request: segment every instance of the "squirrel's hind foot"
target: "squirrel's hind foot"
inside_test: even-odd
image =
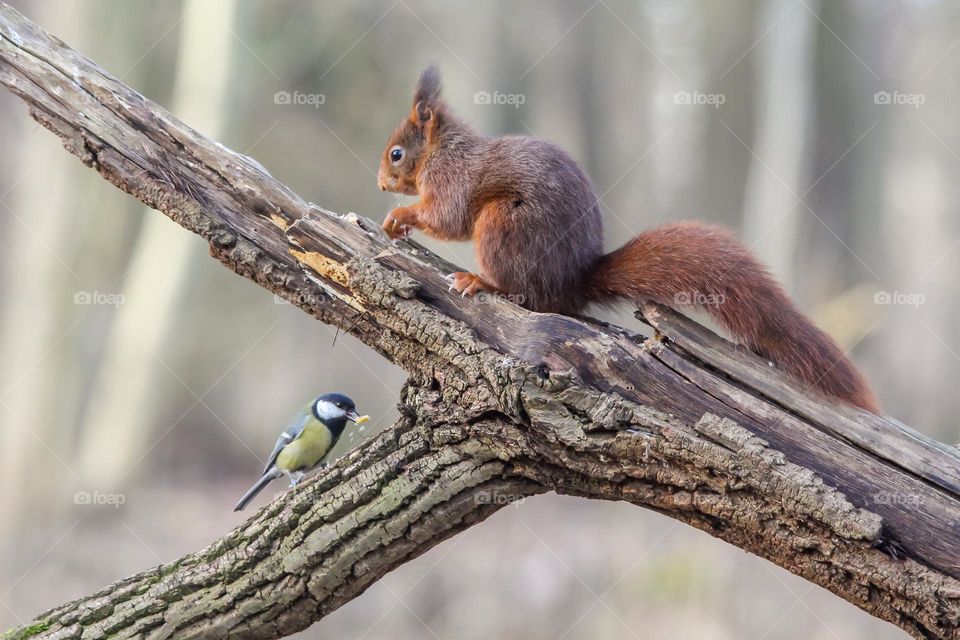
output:
[[[450,288],[451,291],[455,290],[461,293],[462,297],[470,296],[480,291],[486,291],[494,294],[497,290],[479,275],[468,272],[455,272],[446,276],[446,280],[451,283]]]

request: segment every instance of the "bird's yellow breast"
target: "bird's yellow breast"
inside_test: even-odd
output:
[[[278,469],[289,472],[310,469],[317,465],[327,454],[331,447],[332,435],[329,429],[321,423],[314,420],[304,427],[300,435],[280,452],[275,463]]]

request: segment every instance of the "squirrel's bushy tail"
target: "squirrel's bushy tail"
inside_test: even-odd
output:
[[[642,233],[620,248],[601,257],[588,279],[587,292],[591,302],[603,304],[622,298],[638,301],[648,299],[675,308],[693,306],[704,309],[725,329],[749,349],[823,394],[835,397],[876,414],[879,408],[863,377],[831,338],[812,324],[793,304],[781,287],[758,260],[727,231],[721,228],[692,222],[682,222],[662,226]]]

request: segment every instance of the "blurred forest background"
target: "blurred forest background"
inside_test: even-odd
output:
[[[733,226],[772,268],[800,303],[863,367],[889,413],[931,436],[954,444],[959,438],[960,321],[960,181],[948,177],[960,167],[960,3],[930,0],[706,0],[422,1],[20,0],[17,9],[200,131],[257,160],[299,194],[328,208],[381,220],[398,198],[377,190],[375,173],[385,139],[408,109],[413,82],[426,62],[442,65],[449,103],[487,134],[532,133],[565,146],[590,174],[604,203],[607,243],[612,248],[646,227],[673,219],[698,218]],[[122,194],[61,149],[59,141],[34,123],[17,100],[3,91],[0,104],[0,628],[27,621],[45,609],[205,545],[246,518],[230,509],[254,478],[288,416],[321,390],[351,394],[376,430],[392,422],[403,374],[364,346],[303,314],[210,259],[204,242]],[[670,637],[783,639],[904,637],[895,628],[771,565],[655,513],[625,505],[543,496],[508,509],[399,570],[301,636],[352,638],[591,638]],[[468,244],[427,244],[463,266],[475,266]],[[343,439],[340,452],[367,436],[370,430]],[[628,312],[611,318],[639,329]]]

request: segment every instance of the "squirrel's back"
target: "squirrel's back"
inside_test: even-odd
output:
[[[583,294],[586,274],[602,253],[602,226],[600,209],[590,181],[571,157],[557,146],[535,138],[523,136],[508,136],[487,140],[482,155],[481,171],[471,198],[472,206],[476,211],[474,233],[478,258],[484,272],[498,288],[514,295],[517,302],[532,310],[571,313],[580,309],[587,303]]]

